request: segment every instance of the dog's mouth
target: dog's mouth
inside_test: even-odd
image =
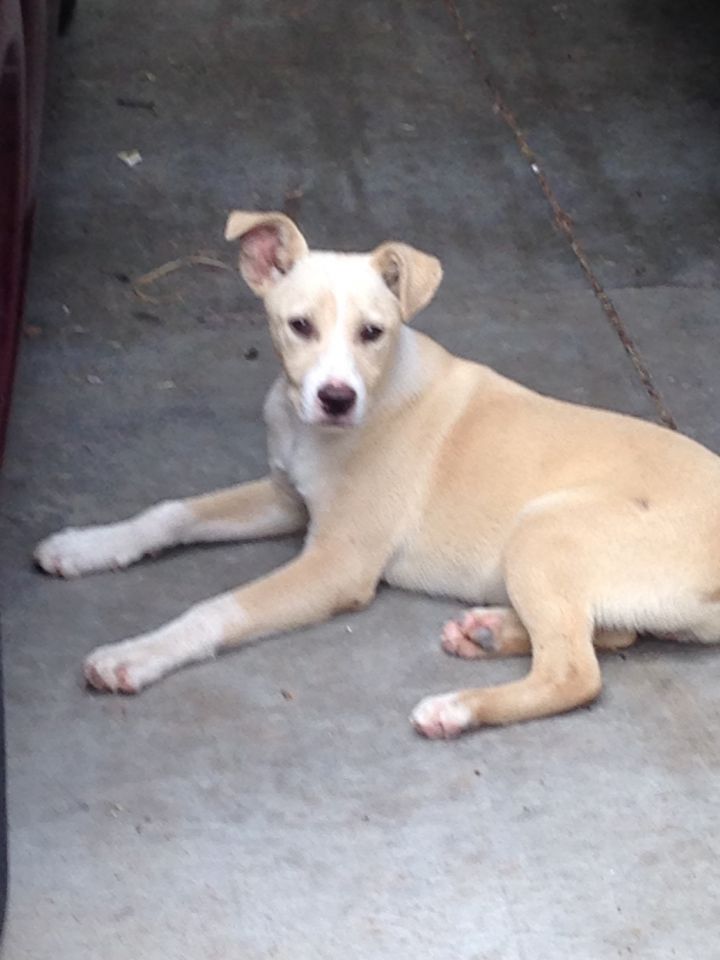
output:
[[[320,427],[341,430],[347,430],[357,426],[358,422],[353,415],[337,415],[321,414],[312,420],[312,424]]]

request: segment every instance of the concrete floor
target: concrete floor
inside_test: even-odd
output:
[[[680,427],[720,450],[717,359],[720,345],[717,32],[701,3],[635,1],[458,3],[459,23],[441,0],[370,0],[354,4],[213,0],[84,0],[72,34],[59,45],[45,148],[41,214],[11,438],[2,484],[2,577],[10,790],[11,893],[5,960],[176,960],[338,960],[571,960],[707,958],[717,956],[720,813],[719,653],[649,642],[604,661],[605,692],[594,708],[551,720],[434,744],[414,736],[405,715],[422,694],[518,676],[527,666],[517,661],[474,666],[440,655],[437,630],[456,605],[385,590],[370,610],[178,674],[134,700],[89,695],[78,666],[92,646],[157,624],[196,600],[267,571],[298,549],[292,541],[176,552],[128,571],[65,584],[42,577],[28,563],[33,542],[62,525],[113,519],[168,495],[196,492],[262,474],[265,455],[259,409],[275,366],[257,305],[233,273],[196,268],[174,273],[151,289],[159,304],[140,301],[126,281],[173,258],[202,250],[232,262],[220,238],[228,207],[286,208],[317,246],[364,248],[395,236],[440,254],[447,270],[440,296],[417,323],[444,343],[547,392],[653,418],[659,413],[542,194],[542,178],[566,213],[597,282],[605,287],[657,391]],[[534,152],[541,179],[518,148],[510,113]],[[115,154],[135,147],[144,161],[130,171]],[[117,97],[153,101],[154,110],[119,106]]]

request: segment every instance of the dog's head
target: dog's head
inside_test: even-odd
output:
[[[289,387],[289,394],[300,418],[306,423],[347,428],[361,423],[393,360],[398,333],[402,323],[407,322],[432,299],[443,275],[439,260],[402,243],[386,243],[367,254],[310,251],[298,227],[283,213],[254,213],[234,211],[227,221],[225,239],[240,241],[239,269],[252,291],[264,300],[273,342],[283,364]]]

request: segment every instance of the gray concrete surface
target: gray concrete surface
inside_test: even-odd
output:
[[[460,4],[482,62],[473,62],[464,37],[440,0],[348,4],[87,0],[57,59],[44,160],[42,205],[10,447],[1,483],[2,585],[8,719],[12,880],[6,960],[205,958],[324,960],[572,960],[710,958],[718,953],[718,653],[648,642],[604,662],[606,692],[592,709],[528,726],[486,731],[453,743],[428,743],[414,736],[405,715],[421,694],[520,675],[522,662],[472,666],[441,656],[436,635],[455,604],[385,590],[370,610],[180,673],[134,700],[92,696],[82,686],[78,665],[93,645],[155,625],[193,601],[269,570],[298,549],[292,541],[180,551],[119,574],[60,584],[36,574],[28,560],[34,541],[61,525],[113,519],[169,494],[192,493],[258,475],[265,466],[260,404],[275,367],[257,306],[233,273],[196,268],[174,273],[151,289],[159,303],[140,302],[126,281],[173,258],[202,250],[231,262],[219,237],[230,206],[286,208],[317,246],[365,247],[395,236],[437,252],[447,267],[443,291],[417,323],[449,345],[550,393],[652,417],[656,412],[565,240],[554,228],[545,199],[483,82],[487,68],[521,125],[679,424],[720,449],[715,410],[718,296],[717,98],[710,97],[706,32],[680,29],[693,9],[635,2]],[[130,171],[115,156],[139,148],[144,163]],[[154,111],[118,106],[117,97],[153,100]]]
[[[698,0],[600,0],[542,3],[520,0],[504,4],[474,4],[460,1],[458,9],[469,39],[481,48],[482,74],[495,82],[508,102],[565,212],[573,219],[577,237],[653,373],[654,380],[682,429],[720,450],[720,428],[711,412],[715,406],[715,365],[720,345],[716,293],[720,278],[720,170],[708,158],[720,155],[720,130],[717,119],[720,96],[720,12],[717,5]]]

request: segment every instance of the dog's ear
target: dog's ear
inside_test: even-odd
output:
[[[437,258],[419,251],[404,243],[388,242],[376,248],[371,255],[373,264],[380,273],[384,282],[399,302],[403,320],[407,322],[428,304],[434,295],[442,279],[442,266]]]
[[[230,212],[225,229],[225,239],[229,241],[240,238],[239,268],[248,285],[257,296],[263,297],[277,280],[291,269],[295,262],[308,253],[307,243],[295,223],[283,213],[277,212],[262,213],[239,211]]]

